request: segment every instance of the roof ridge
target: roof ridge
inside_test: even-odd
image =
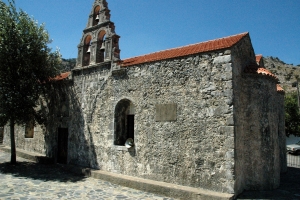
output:
[[[134,65],[163,60],[182,57],[195,54],[229,48],[236,44],[237,43],[242,39],[250,33],[248,32],[238,34],[224,37],[192,44],[187,45],[179,47],[167,49],[150,53],[125,59],[122,60],[120,64],[124,67]]]
[[[167,51],[172,50],[180,49],[185,47],[189,47],[192,46],[206,43],[220,40],[231,38],[237,36],[242,36],[242,35],[244,36],[250,33],[248,32],[244,32],[242,33],[241,33],[233,35],[223,37],[215,39],[208,40],[192,44],[190,44],[182,46],[166,49],[153,52],[149,53],[136,56],[123,59],[122,58],[122,62],[123,60],[127,60],[139,57],[141,57],[153,54]]]

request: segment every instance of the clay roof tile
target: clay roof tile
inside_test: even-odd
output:
[[[64,72],[66,73],[61,73],[61,74],[51,79],[53,81],[59,81],[65,79],[69,76],[71,72]]]
[[[252,65],[247,66],[244,71],[245,73],[256,74],[257,74],[270,77],[275,79],[278,83],[279,79],[267,69],[263,68],[256,64],[252,64]]]
[[[285,92],[283,88],[278,84],[277,85],[277,92],[282,93],[284,94]]]
[[[240,34],[209,41],[199,43],[181,47],[166,50],[144,55],[131,58],[125,59],[121,62],[121,66],[124,67],[150,62],[179,57],[181,57],[198,53],[200,53],[218,50],[227,48],[231,47],[238,42],[244,37],[249,34],[248,33],[247,31],[246,33],[242,33]]]

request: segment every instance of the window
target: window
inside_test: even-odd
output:
[[[114,145],[124,146],[126,141],[128,138],[132,138],[134,141],[134,106],[131,102],[130,100],[124,99],[119,102],[116,106],[115,110],[114,129],[115,127],[114,136]]]

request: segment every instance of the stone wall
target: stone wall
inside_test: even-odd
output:
[[[129,67],[115,72],[110,76],[109,66],[104,64],[90,67],[84,70],[73,71],[74,84],[73,91],[75,104],[71,105],[69,129],[69,163],[101,169],[107,171],[155,180],[196,187],[200,187],[218,191],[233,193],[234,178],[232,168],[234,161],[234,145],[233,130],[226,127],[233,124],[232,89],[231,61],[230,50],[211,53]],[[124,99],[128,100],[134,105],[135,125],[135,147],[128,150],[123,146],[114,145],[114,114],[117,104]],[[166,105],[172,104],[177,106],[176,120],[166,121],[155,120],[157,115],[156,105]]]
[[[277,93],[276,80],[262,75],[256,75],[244,74],[244,68],[250,64],[255,63],[255,56],[252,47],[247,50],[246,46],[250,46],[250,40],[244,40],[232,50],[233,58],[235,66],[233,71],[234,77],[233,81],[234,95],[235,146],[235,174],[236,178],[235,189],[236,193],[241,193],[244,189],[251,190],[268,190],[273,189],[279,186],[280,178],[280,162],[284,155],[280,156],[280,145],[282,146],[280,139],[284,132],[283,101],[283,97]],[[242,46],[245,51],[240,51]]]
[[[54,88],[51,94],[51,98],[46,101],[42,97],[39,106],[49,104],[49,109],[46,110],[48,118],[46,124],[42,125],[36,124],[34,128],[33,138],[25,138],[25,126],[19,125],[15,125],[15,134],[16,148],[22,149],[27,151],[40,153],[53,158],[56,160],[57,152],[57,129],[60,127],[68,128],[69,116],[69,106],[70,98],[72,93],[69,90],[73,84],[68,80],[62,81],[52,84]],[[10,128],[8,124],[4,128],[4,145],[10,146]]]
[[[274,189],[279,186],[280,178],[280,168],[279,135],[279,120],[276,84],[273,80],[266,80],[266,77],[261,77],[245,77],[245,80],[243,84],[245,90],[239,95],[240,107],[240,112],[238,115],[239,118],[236,129],[237,162],[242,162],[243,167],[242,171],[244,175],[244,189],[251,190],[267,190]]]
[[[284,98],[284,93],[277,93],[277,99],[278,117],[279,117],[278,124],[279,144],[280,162],[280,169],[281,173],[283,173],[287,172],[287,161],[286,146],[286,142],[285,123],[285,117]]]
[[[234,96],[233,100],[234,108],[234,127],[235,149],[236,149],[234,157],[235,157],[234,169],[235,179],[235,193],[241,193],[244,189],[244,185],[246,180],[244,176],[243,169],[244,171],[243,163],[243,159],[240,158],[243,154],[243,149],[238,149],[236,147],[240,140],[236,137],[239,135],[238,129],[239,123],[239,116],[240,110],[239,103],[239,97],[240,93],[243,89],[240,84],[244,81],[243,76],[245,67],[252,63],[255,58],[254,51],[251,44],[250,38],[240,41],[232,50],[233,70],[232,69],[233,76],[233,80]],[[242,151],[240,157],[238,157],[238,151]],[[246,48],[244,48],[244,44]]]
[[[45,140],[43,131],[41,126],[36,126],[34,129],[34,134],[33,138],[25,138],[25,126],[17,126],[16,124],[15,129],[15,134],[16,148],[22,149],[27,151],[41,153],[41,154],[45,154]],[[10,146],[11,142],[10,141],[10,128],[9,126],[5,126],[4,129],[4,137],[3,144],[7,146]]]

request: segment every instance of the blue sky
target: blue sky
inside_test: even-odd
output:
[[[167,49],[196,43],[236,34],[245,32],[249,32],[256,55],[257,54],[278,57],[285,62],[294,65],[300,64],[300,0],[294,0],[177,0],[107,0],[109,9],[111,10],[111,20],[115,23],[116,29],[116,33],[121,36],[120,41],[121,57],[122,59]],[[54,50],[58,46],[62,54],[63,58],[73,58],[77,57],[77,46],[82,36],[82,30],[85,28],[94,0],[15,0],[17,7],[20,7],[40,23],[45,23],[50,36],[53,41],[51,46]]]

